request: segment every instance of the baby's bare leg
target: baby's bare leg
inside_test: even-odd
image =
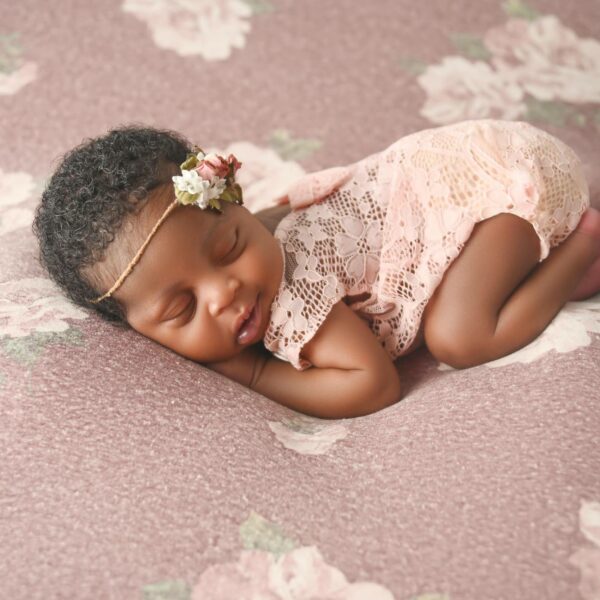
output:
[[[598,254],[598,243],[592,236],[575,231],[560,245],[552,250],[546,260],[539,264],[539,240],[530,223],[511,214],[501,214],[478,224],[461,253],[450,267],[428,305],[424,315],[424,332],[426,345],[437,359],[457,368],[464,368],[490,361],[515,351],[529,343],[541,333],[571,296],[573,291]]]

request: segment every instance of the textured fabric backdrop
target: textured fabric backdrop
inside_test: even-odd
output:
[[[251,208],[265,207],[302,173],[359,160],[413,131],[466,119],[490,117],[529,121],[570,143],[584,160],[598,205],[600,174],[600,3],[596,0],[453,0],[372,0],[125,0],[0,1],[0,596],[14,600],[91,598],[161,600],[369,600],[600,599],[600,297],[566,306],[538,341],[499,361],[461,372],[438,365],[424,349],[397,363],[406,388],[403,401],[378,413],[354,420],[322,421],[294,413],[124,329],[115,328],[65,301],[39,266],[30,226],[43,184],[63,152],[117,124],[139,122],[179,130],[204,148],[235,153],[245,165],[239,175]]]

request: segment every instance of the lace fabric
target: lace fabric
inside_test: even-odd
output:
[[[284,258],[284,274],[263,343],[267,349],[302,370],[311,365],[301,354],[303,348],[313,337],[333,306],[343,299],[370,327],[393,360],[408,351],[418,332],[423,311],[449,265],[458,256],[476,223],[500,213],[511,213],[530,221],[540,239],[540,261],[574,229],[589,203],[589,193],[578,157],[565,143],[524,122],[470,121],[414,133],[395,142],[385,150],[349,166],[311,174],[293,187],[294,209],[275,230]],[[335,175],[340,186],[333,190]],[[319,185],[320,173],[325,184]]]

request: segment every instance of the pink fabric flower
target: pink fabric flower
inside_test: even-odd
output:
[[[215,178],[226,178],[229,173],[229,166],[227,161],[222,157],[215,154],[209,154],[202,160],[194,170],[204,179],[211,181]]]
[[[233,154],[229,154],[227,161],[228,164],[233,167],[233,173],[235,174],[242,164],[237,159]]]

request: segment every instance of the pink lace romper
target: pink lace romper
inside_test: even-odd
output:
[[[588,188],[576,154],[559,140],[525,122],[472,121],[421,131],[398,140],[386,149],[346,167],[339,167],[304,176],[287,194],[294,210],[281,221],[274,235],[280,242],[285,265],[283,280],[272,306],[271,319],[263,341],[266,348],[300,370],[311,365],[301,354],[303,346],[311,340],[336,302],[343,300],[367,322],[393,360],[407,352],[417,335],[424,309],[450,264],[458,256],[476,223],[500,213],[512,213],[530,222],[540,238],[540,261],[574,229],[589,203]]]

